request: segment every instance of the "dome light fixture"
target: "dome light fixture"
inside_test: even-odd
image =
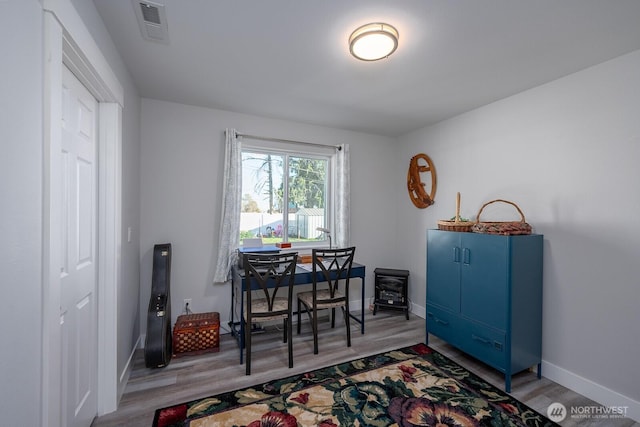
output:
[[[365,61],[376,61],[387,57],[397,50],[399,34],[396,28],[386,23],[369,23],[358,28],[349,36],[349,45],[351,54],[358,59]]]

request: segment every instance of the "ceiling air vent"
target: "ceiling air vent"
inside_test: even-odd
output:
[[[141,32],[143,38],[147,40],[168,44],[169,42],[168,29],[165,10],[165,6],[160,4],[144,0],[132,0],[137,19]]]

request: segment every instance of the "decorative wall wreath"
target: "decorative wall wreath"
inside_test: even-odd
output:
[[[407,176],[407,186],[410,199],[417,208],[423,209],[428,207],[434,203],[437,186],[437,181],[435,168],[433,163],[427,154],[420,153],[411,158]],[[426,184],[421,181],[420,173],[424,172],[430,172],[431,188],[428,194],[425,188]],[[427,165],[421,165],[417,162],[420,160],[424,160]]]

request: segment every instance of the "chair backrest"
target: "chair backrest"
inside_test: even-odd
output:
[[[268,310],[273,312],[273,304],[279,289],[283,286],[288,287],[288,300],[292,301],[294,279],[297,261],[297,251],[292,253],[276,254],[265,254],[247,253],[243,254],[243,262],[245,273],[248,306],[251,306],[251,298],[252,290],[262,291],[264,295],[264,299],[268,302]]]
[[[341,279],[343,279],[345,284],[344,295],[348,301],[349,281],[356,247],[348,247],[350,248],[328,249],[312,249],[313,273],[313,289],[315,294],[317,283],[323,282],[327,282],[330,294],[330,298],[334,298],[337,289]]]

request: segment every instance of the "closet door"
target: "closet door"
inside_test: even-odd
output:
[[[60,318],[62,358],[62,383],[60,392],[62,397],[62,425],[73,427],[89,427],[97,413],[97,373],[98,359],[96,290],[97,286],[97,144],[98,102],[67,67],[63,68],[62,151],[59,156],[63,173],[62,194],[62,229],[60,278],[61,290]]]

